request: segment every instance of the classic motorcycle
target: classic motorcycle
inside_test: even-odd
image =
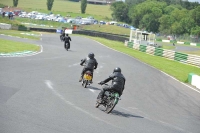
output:
[[[69,47],[69,43],[67,42],[65,45],[65,48],[68,52]]]
[[[88,84],[89,86],[92,82],[91,83],[93,75],[91,71],[89,71],[89,70],[85,72],[83,76],[82,85],[85,89],[87,86]]]
[[[97,108],[101,105],[105,107],[105,112],[108,114],[112,111],[120,99],[119,94],[120,93],[113,91],[115,90],[110,90],[112,91],[105,91],[104,96],[101,103],[97,102],[96,103],[95,107]],[[106,85],[108,84],[103,84]]]
[[[62,35],[60,35],[60,39],[63,43],[64,41],[64,36]]]

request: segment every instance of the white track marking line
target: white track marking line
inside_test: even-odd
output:
[[[137,108],[133,107],[127,107],[134,110],[138,110],[136,111],[141,112],[142,115],[148,116],[148,117],[141,116],[151,121],[158,122],[156,123],[161,123],[166,126],[170,127],[183,132],[185,130],[183,129],[178,127],[165,122],[159,120],[155,120],[151,119],[147,114]],[[122,107],[119,107],[127,111],[132,113],[133,112],[129,110]]]
[[[39,34],[41,35],[40,39],[42,42],[42,33]]]
[[[71,65],[68,65],[68,67],[76,66],[80,64],[81,63],[75,63]]]
[[[94,93],[95,91],[96,90],[90,89],[89,90]]]
[[[58,92],[53,88],[53,83],[49,80],[45,80],[45,83],[47,86],[53,93],[54,94],[57,96],[67,104],[80,111],[86,114],[87,115],[88,115],[93,118],[103,122],[107,124],[120,129],[123,129],[119,127],[114,125],[113,124],[103,120],[98,117],[94,116],[96,115],[91,114],[85,110],[84,110],[81,108],[75,105],[69,101],[68,101]],[[129,132],[131,131],[126,131]],[[132,131],[131,133],[133,133]]]
[[[161,72],[166,75],[179,82],[184,85],[197,92],[200,93],[200,91],[199,91],[196,89],[184,83],[179,81],[175,78],[162,71]]]
[[[131,107],[127,107],[132,109],[135,110],[139,108]]]
[[[180,83],[184,85],[197,92],[200,93],[200,91],[197,90],[192,87],[185,84],[186,83],[181,82],[173,77],[162,71],[154,67],[149,65],[149,64],[143,62],[129,55],[122,52],[116,50],[104,45],[104,44],[101,43],[95,40],[92,41],[94,41],[105,47],[106,47],[112,50],[123,54],[135,59],[144,64],[146,64],[146,65],[151,67],[161,72],[170,77],[174,79]]]
[[[184,129],[178,127],[165,122],[159,120],[158,122],[162,123],[162,124],[175,129],[183,132],[187,132],[185,131],[184,130]]]

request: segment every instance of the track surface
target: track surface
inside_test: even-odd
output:
[[[103,133],[192,133],[200,133],[200,94],[159,71],[133,58],[107,48],[94,41],[84,37],[72,36],[72,41],[71,50],[67,51],[63,49],[63,43],[61,43],[57,34],[44,34],[41,41],[33,41],[0,36],[2,38],[19,41],[29,41],[43,46],[44,51],[38,55],[26,57],[0,58],[0,132],[3,133]],[[122,99],[117,105],[111,114],[107,114],[103,112],[103,108],[97,109],[94,107],[97,96],[101,88],[96,82],[106,79],[116,66],[120,67],[127,80],[126,85]],[[94,74],[94,83],[88,88],[84,89],[78,81],[82,68],[79,64],[81,59],[85,57],[91,51],[95,53],[95,56],[99,64],[98,68]]]

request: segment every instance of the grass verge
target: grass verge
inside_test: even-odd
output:
[[[176,61],[170,60],[167,59],[162,57],[150,55],[133,49],[125,47],[124,44],[124,43],[116,41],[112,41],[101,38],[87,36],[87,37],[97,41],[105,45],[118,51],[122,52],[131,56],[154,67],[172,76],[182,82],[183,82],[187,83],[188,75],[190,72],[200,75],[200,70],[199,68],[194,66],[181,63]]]
[[[21,42],[12,41],[3,39],[0,39],[0,53],[8,53],[15,52],[30,51],[39,51],[40,49],[40,47],[36,45],[32,44],[25,43]]]
[[[9,30],[0,30],[0,34],[10,35],[13,36],[18,37],[31,39],[38,40],[40,39],[40,33],[31,31],[23,31]]]
[[[92,16],[96,18],[94,19],[106,18],[104,17],[111,18],[111,14],[112,12],[110,9],[110,5],[103,5],[87,4],[86,12],[85,14],[81,14],[81,2],[76,2],[65,0],[54,0],[52,11],[53,13],[57,14],[57,13],[65,16],[70,14],[72,16],[76,14],[78,16]],[[18,5],[18,7],[22,8],[23,10],[30,11],[39,11],[48,13],[51,12],[47,10],[47,8],[46,4],[47,0],[19,0]],[[12,6],[13,6],[13,0],[0,0],[0,3],[5,5]]]

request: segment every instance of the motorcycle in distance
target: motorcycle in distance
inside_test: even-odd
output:
[[[96,103],[95,107],[97,108],[101,105],[105,107],[105,112],[108,114],[112,111],[118,102],[120,100],[121,100],[119,96],[119,93],[114,91],[115,90],[110,90],[112,91],[105,91],[104,96],[101,103],[97,102]],[[103,85],[107,85],[109,84],[105,84]],[[98,84],[100,84],[99,82]]]
[[[60,38],[61,42],[64,42],[64,36],[60,35]]]
[[[65,48],[68,52],[69,47],[69,43],[67,42],[65,45]]]
[[[84,73],[82,81],[82,85],[85,89],[87,86],[88,85],[92,84],[93,73],[90,71],[88,70]],[[83,64],[82,66],[84,66]],[[82,61],[82,60],[81,59],[81,61]]]

